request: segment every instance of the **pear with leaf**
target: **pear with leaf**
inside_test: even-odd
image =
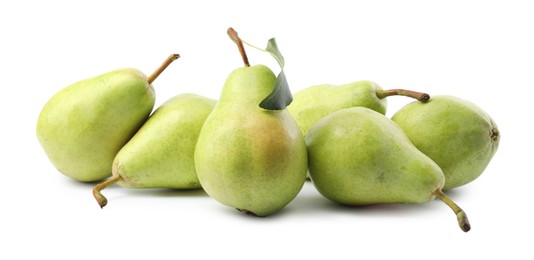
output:
[[[307,167],[307,156],[305,142],[298,126],[285,108],[291,101],[291,96],[283,70],[277,78],[269,68],[263,65],[250,66],[242,41],[233,28],[228,28],[228,34],[238,46],[245,66],[234,70],[227,78],[215,108],[206,120],[201,130],[195,150],[195,164],[198,177],[203,189],[213,198],[221,203],[247,213],[259,216],[266,216],[277,212],[293,200],[300,191],[306,179]],[[269,42],[267,49],[277,60],[283,69],[283,60],[273,37]]]

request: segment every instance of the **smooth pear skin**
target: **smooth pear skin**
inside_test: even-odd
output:
[[[86,182],[98,181],[111,176],[113,159],[117,153],[137,131],[146,120],[153,108],[155,101],[155,95],[153,87],[148,83],[145,75],[137,69],[120,69],[75,83],[63,89],[53,96],[44,106],[39,116],[36,129],[38,140],[53,165],[63,174],[79,181]]]
[[[194,158],[194,151],[199,134],[205,120],[216,104],[215,100],[193,94],[180,94],[168,100],[157,108],[146,122],[132,138],[119,152],[113,161],[113,175],[120,175],[119,185],[131,188],[158,188],[191,189],[201,188],[195,169]]]
[[[290,113],[296,121],[304,136],[306,135],[313,124],[325,116],[340,109],[359,106],[372,109],[383,114],[386,113],[387,102],[385,98],[381,99],[377,96],[377,89],[381,89],[379,85],[371,81],[358,81],[341,85],[335,85],[327,84],[312,86],[296,92],[293,96],[293,102],[287,108]]]
[[[413,102],[405,106],[393,115],[392,120],[400,126],[416,147],[435,161],[444,172],[446,180],[444,190],[456,188],[471,182],[480,176],[484,171],[498,148],[500,137],[497,125],[489,115],[478,106],[468,101],[452,96],[433,96],[428,103]]]
[[[412,145],[409,140],[399,127],[388,118],[378,112],[362,107],[355,107],[336,111],[318,121],[310,130],[305,139],[308,150],[309,171],[312,181],[320,193],[327,198],[338,203],[349,205],[366,205],[390,203],[422,203],[435,199],[433,192],[441,188],[444,183],[444,176],[438,165]]]
[[[278,111],[270,111],[260,108],[259,104],[274,88],[275,76],[270,69],[262,65],[236,69],[230,74],[225,83],[216,107],[208,117],[201,131],[195,151],[195,163],[198,177],[203,188],[210,196],[221,203],[258,216],[265,216],[277,212],[294,199],[301,189],[306,179],[307,167],[306,147],[300,129],[286,110]]]

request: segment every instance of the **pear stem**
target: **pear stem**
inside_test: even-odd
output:
[[[435,193],[433,194],[446,204],[453,210],[457,217],[458,223],[460,227],[464,232],[468,232],[471,228],[469,221],[465,212],[454,202],[439,189],[433,192]]]
[[[102,208],[107,205],[107,199],[101,193],[101,191],[110,185],[115,183],[119,181],[119,180],[123,178],[119,175],[114,175],[114,176],[101,183],[97,184],[93,189],[93,195],[96,200],[101,208]]]
[[[430,95],[426,93],[419,92],[410,90],[400,89],[381,90],[377,89],[376,93],[379,98],[381,99],[385,98],[389,96],[398,95],[410,97],[422,102],[426,102],[430,99]]]
[[[181,57],[180,56],[179,54],[171,54],[160,66],[160,67],[153,72],[148,78],[147,80],[149,84],[152,84],[155,79],[174,61]]]
[[[227,33],[232,40],[233,41],[237,44],[238,48],[245,66],[248,67],[250,67],[250,62],[249,64],[248,58],[246,52],[244,48],[243,42],[238,35],[238,33],[231,27],[229,27],[227,31]]]

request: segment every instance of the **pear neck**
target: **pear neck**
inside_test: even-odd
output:
[[[256,65],[251,67],[244,67],[234,70],[228,77],[222,90],[219,102],[221,104],[230,104],[233,106],[239,106],[243,105],[250,106],[255,106],[259,107],[260,102],[271,93],[275,83],[276,78],[274,74],[270,69],[263,65]]]

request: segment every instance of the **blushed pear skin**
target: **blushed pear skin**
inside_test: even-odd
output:
[[[262,65],[256,65],[236,69],[228,76],[217,104],[202,128],[195,152],[195,163],[198,177],[203,188],[211,197],[223,204],[257,216],[266,216],[278,212],[293,200],[301,190],[306,179],[307,167],[306,148],[302,134],[291,116],[285,109],[280,111],[271,111],[260,108],[258,104],[272,91],[276,77],[270,69]]]

